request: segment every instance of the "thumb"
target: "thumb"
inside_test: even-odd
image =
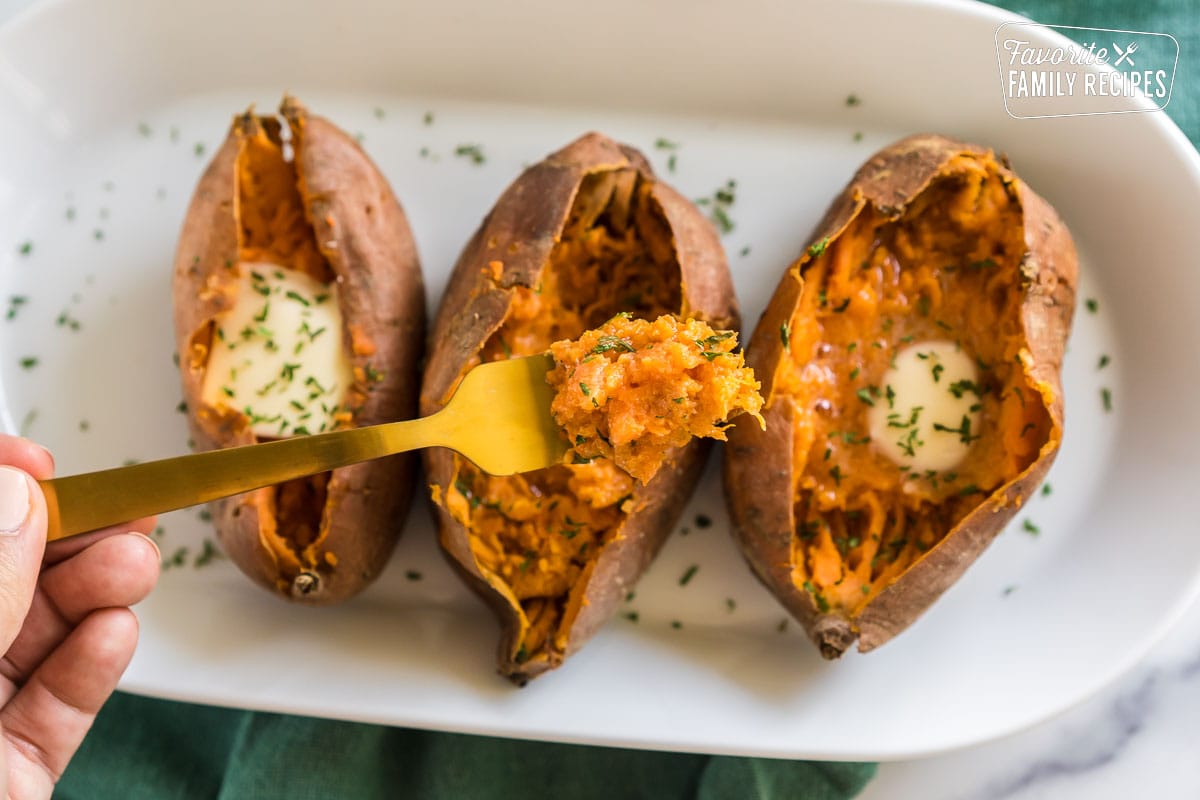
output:
[[[35,589],[45,544],[46,532],[46,510],[43,495],[37,483],[23,471],[9,466],[0,466],[0,654],[6,653],[20,631],[30,607]]]

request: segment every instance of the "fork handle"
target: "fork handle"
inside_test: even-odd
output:
[[[376,458],[443,443],[444,436],[436,414],[429,417],[199,453],[41,481],[47,504],[49,541],[160,513],[182,508]]]

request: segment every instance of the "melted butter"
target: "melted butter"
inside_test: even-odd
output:
[[[931,341],[913,344],[898,352],[881,385],[881,395],[869,412],[870,437],[875,446],[898,465],[910,467],[914,473],[931,470],[942,471],[955,467],[965,458],[972,442],[978,438],[980,393],[976,363],[953,342]]]
[[[267,263],[240,263],[236,299],[230,310],[218,316],[201,397],[206,404],[238,410],[250,418],[255,435],[274,438],[322,432],[336,427],[343,397],[352,382],[352,369],[343,340],[342,323],[335,286],[321,283],[306,274]]]

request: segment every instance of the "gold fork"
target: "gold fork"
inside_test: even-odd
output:
[[[438,413],[422,418],[189,455],[41,481],[49,512],[49,541],[311,475],[363,461],[425,447],[440,446],[454,449],[489,474],[504,475],[547,467],[562,460],[567,445],[549,410],[553,394],[545,376],[554,365],[549,354],[482,364],[468,372],[448,404]]]

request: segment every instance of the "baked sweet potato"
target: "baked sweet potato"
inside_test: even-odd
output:
[[[873,650],[906,628],[966,570],[1042,481],[1059,448],[1063,423],[1061,365],[1074,308],[1078,264],[1071,236],[1053,209],[987,149],[934,135],[918,135],[900,141],[870,157],[831,206],[799,259],[786,271],[751,339],[746,358],[763,384],[765,431],[745,424],[732,430],[724,464],[725,487],[738,541],[754,572],[803,626],[826,658],[837,658],[857,640],[860,651]]]
[[[198,450],[220,448],[413,417],[417,409],[418,364],[424,337],[424,289],[416,250],[402,209],[383,176],[353,140],[327,120],[309,114],[295,99],[284,97],[279,118],[240,114],[197,185],[179,240],[174,273],[175,332],[190,432]],[[399,535],[411,497],[415,460],[409,456],[398,456],[344,468],[218,501],[210,508],[224,552],[255,582],[286,598],[309,604],[345,600],[378,576]],[[284,142],[282,124],[291,136]]]
[[[465,372],[479,362],[544,352],[556,341],[575,338],[622,312],[648,320],[667,314],[699,318],[722,330],[735,329],[740,319],[726,261],[715,230],[690,202],[656,179],[643,155],[593,132],[526,170],[502,195],[463,252],[453,272],[432,331],[421,401],[422,414],[434,413],[445,404]],[[490,477],[448,450],[426,450],[425,462],[437,511],[441,547],[472,588],[493,608],[502,625],[499,671],[519,684],[559,665],[601,627],[658,551],[698,480],[708,451],[708,439],[676,449],[648,483],[640,484],[606,458],[509,477]]]

